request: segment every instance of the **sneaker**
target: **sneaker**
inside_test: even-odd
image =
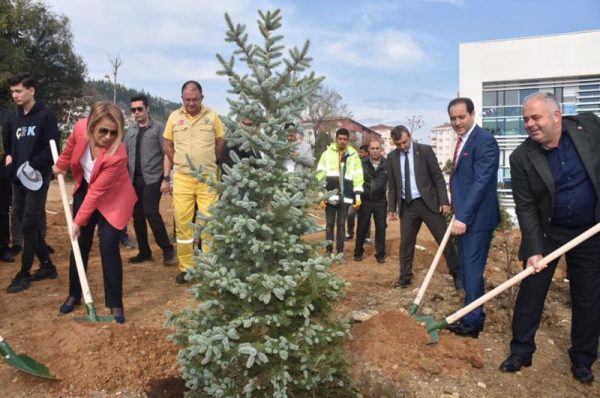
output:
[[[121,239],[120,245],[125,248],[129,249],[133,249],[137,248],[137,246],[135,242],[133,242],[130,238],[126,238],[122,240]]]
[[[178,263],[177,257],[176,257],[174,248],[171,247],[171,248],[164,251],[163,256],[163,264],[166,266],[174,265]]]
[[[353,239],[353,235],[351,234],[347,234],[345,237],[345,241],[349,241]]]
[[[153,261],[152,255],[148,254],[138,253],[137,255],[128,259],[128,263],[133,264],[139,264],[148,261]]]
[[[14,278],[7,289],[7,293],[17,293],[23,291],[27,289],[31,286],[31,278],[29,274],[24,274],[19,271]]]
[[[57,278],[58,274],[55,266],[51,263],[42,263],[39,268],[31,277],[31,281],[40,281],[46,279],[53,279]]]
[[[367,245],[371,245],[372,243],[372,239],[371,241],[370,237],[366,237],[364,243]]]
[[[188,282],[185,278],[186,274],[186,272],[180,272],[177,276],[175,280],[176,283],[179,284],[184,284]]]

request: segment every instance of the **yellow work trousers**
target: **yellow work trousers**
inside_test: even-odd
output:
[[[183,272],[187,269],[193,267],[193,232],[192,223],[196,222],[196,218],[194,212],[196,205],[200,214],[207,214],[211,205],[217,201],[218,197],[217,193],[205,184],[199,181],[196,177],[185,174],[175,173],[173,179],[173,205],[176,228],[177,247],[177,251],[179,263],[179,269]],[[209,247],[208,242],[211,238],[209,234],[201,233],[202,252],[209,252]]]

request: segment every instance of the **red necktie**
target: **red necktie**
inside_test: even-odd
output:
[[[459,137],[456,145],[453,157],[452,172],[454,172],[458,160],[459,150],[462,142],[462,138],[460,137]]]

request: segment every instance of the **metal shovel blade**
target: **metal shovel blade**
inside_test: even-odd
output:
[[[49,373],[49,369],[44,365],[36,361],[30,357],[24,354],[16,354],[14,350],[10,346],[1,336],[0,339],[0,352],[7,362],[10,365],[19,370],[35,376],[51,380],[60,380],[55,376]]]
[[[115,321],[114,316],[110,315],[106,316],[98,316],[93,302],[89,303],[86,303],[86,307],[88,316],[78,316],[74,317],[75,321],[80,322],[102,322],[109,323]]]

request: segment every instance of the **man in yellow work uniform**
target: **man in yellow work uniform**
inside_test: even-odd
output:
[[[204,174],[210,178],[217,178],[217,161],[222,153],[224,132],[218,113],[202,105],[203,94],[201,85],[197,82],[192,80],[182,84],[182,95],[183,107],[171,113],[167,121],[164,133],[165,153],[174,166],[173,187],[173,204],[176,228],[177,248],[180,272],[176,278],[176,282],[180,284],[186,283],[186,270],[192,267],[193,245],[193,231],[191,225],[191,221],[195,220],[194,213],[195,205],[201,214],[207,214],[210,206],[218,199],[217,192],[191,174],[189,159],[194,167],[201,166]],[[209,237],[202,233],[202,252],[208,251],[208,241]],[[166,171],[164,177],[168,181],[169,177]]]

